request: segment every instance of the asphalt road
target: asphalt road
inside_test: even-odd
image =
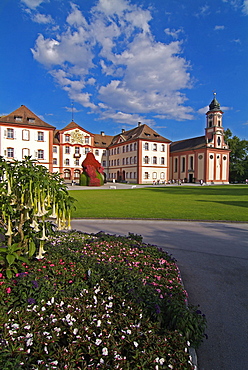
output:
[[[90,233],[95,233],[99,231],[120,235],[125,235],[129,232],[142,235],[144,242],[158,245],[175,257],[181,272],[185,287],[189,295],[189,302],[195,305],[200,304],[200,308],[206,315],[208,323],[207,333],[208,337],[197,351],[199,370],[243,370],[248,369],[248,224],[232,223],[194,222],[145,220],[72,220],[72,228]]]

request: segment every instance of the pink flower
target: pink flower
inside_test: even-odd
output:
[[[3,276],[2,272],[1,274],[0,272],[0,278],[4,277]]]
[[[9,287],[5,289],[7,290],[6,291],[8,294],[11,293],[11,288]]]

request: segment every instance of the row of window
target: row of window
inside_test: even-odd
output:
[[[143,163],[145,164],[149,164],[150,162],[150,158],[147,156],[146,155],[143,159]],[[158,164],[158,158],[155,156],[154,156],[151,158],[152,164]],[[165,165],[165,157],[161,157],[160,159],[160,163],[161,165]]]
[[[15,133],[14,129],[10,128],[7,128],[7,130],[5,130],[4,136],[8,139],[15,139]],[[22,131],[22,140],[27,141],[31,140],[30,139],[30,131],[25,129],[23,130]],[[37,141],[44,141],[44,132],[42,131],[38,131],[37,134]]]
[[[122,146],[122,153],[134,151],[138,150],[137,149],[137,143],[133,143],[129,144]],[[110,155],[113,155],[120,154],[120,152],[121,148],[119,147],[115,148],[114,148],[110,150]]]
[[[130,157],[122,158],[122,162],[121,161],[120,159],[117,159],[109,161],[109,165],[113,167],[114,166],[120,166],[121,162],[122,164],[122,165],[126,165],[137,164],[137,158],[135,155],[134,157]]]
[[[156,151],[158,150],[158,144],[156,143],[150,143],[146,142],[145,144],[144,142],[144,149],[146,150],[150,150],[151,147],[151,150]],[[163,144],[160,145],[160,150],[161,152],[165,152],[165,145]]]
[[[22,122],[23,121],[23,117],[21,116],[15,116],[14,118],[16,122]],[[30,123],[34,123],[35,122],[35,118],[27,118],[27,121]]]
[[[185,172],[186,166],[186,159],[187,158],[183,157],[181,159],[181,172]],[[189,158],[189,168],[190,170],[194,170],[194,158],[195,157],[191,156]],[[178,172],[178,158],[174,158],[174,172]]]
[[[158,176],[157,172],[153,172],[152,174],[152,178],[153,180],[157,180],[159,176]],[[144,172],[144,179],[148,179],[146,180],[150,179],[150,173],[148,172]],[[160,180],[164,181],[165,179],[165,174],[166,173],[162,172],[160,174]]]
[[[6,151],[6,156],[9,158],[14,158],[15,156],[14,148],[9,147]],[[40,149],[39,149],[35,152],[35,156],[39,159],[44,159],[44,150]],[[24,158],[26,156],[30,156],[30,150],[25,148],[26,149],[22,149],[22,158]]]
[[[68,146],[65,146],[64,151],[65,154],[70,154],[71,152],[72,147]],[[80,147],[76,147],[78,146],[74,147],[74,154],[79,155],[80,153]],[[84,154],[88,154],[86,153],[90,152],[90,148],[85,147],[87,148],[82,148],[84,152]],[[53,153],[57,153],[58,152],[58,148],[57,146],[53,146]],[[98,156],[100,155],[98,154],[100,154],[98,149],[95,149],[94,152],[95,155]],[[103,151],[103,155],[107,154],[106,153],[106,151]]]
[[[125,179],[136,179],[137,177],[137,176],[136,172],[125,172]],[[109,179],[117,179],[117,174],[115,173],[109,173]]]
[[[67,179],[71,179],[71,171],[69,169],[65,169],[64,172],[64,178]],[[80,172],[81,174],[80,170],[75,170],[74,173],[74,179],[79,179],[80,177]]]

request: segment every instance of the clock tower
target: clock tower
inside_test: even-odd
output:
[[[212,101],[209,106],[209,110],[206,114],[206,124],[205,135],[207,146],[207,147],[211,147],[219,149],[227,149],[228,147],[224,140],[224,129],[222,125],[222,120],[223,112],[220,108],[220,104],[216,98],[216,93],[214,93],[214,97]]]

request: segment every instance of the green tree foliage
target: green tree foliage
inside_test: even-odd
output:
[[[225,140],[229,146],[231,151],[230,156],[230,177],[229,182],[242,182],[248,179],[248,140],[242,139],[236,136],[232,136],[232,133],[230,129],[225,130]]]
[[[16,161],[9,162],[0,156],[0,231],[2,242],[0,240],[0,263],[6,267],[6,275],[11,278],[13,272],[17,271],[16,266],[20,260],[26,262],[28,258],[32,257],[38,248],[38,253],[37,258],[42,259],[45,252],[43,247],[48,235],[51,225],[48,218],[55,218],[59,229],[70,229],[70,218],[73,201],[73,198],[69,196],[66,186],[58,173],[54,174],[50,173],[46,167],[37,164],[27,156],[22,162]]]

